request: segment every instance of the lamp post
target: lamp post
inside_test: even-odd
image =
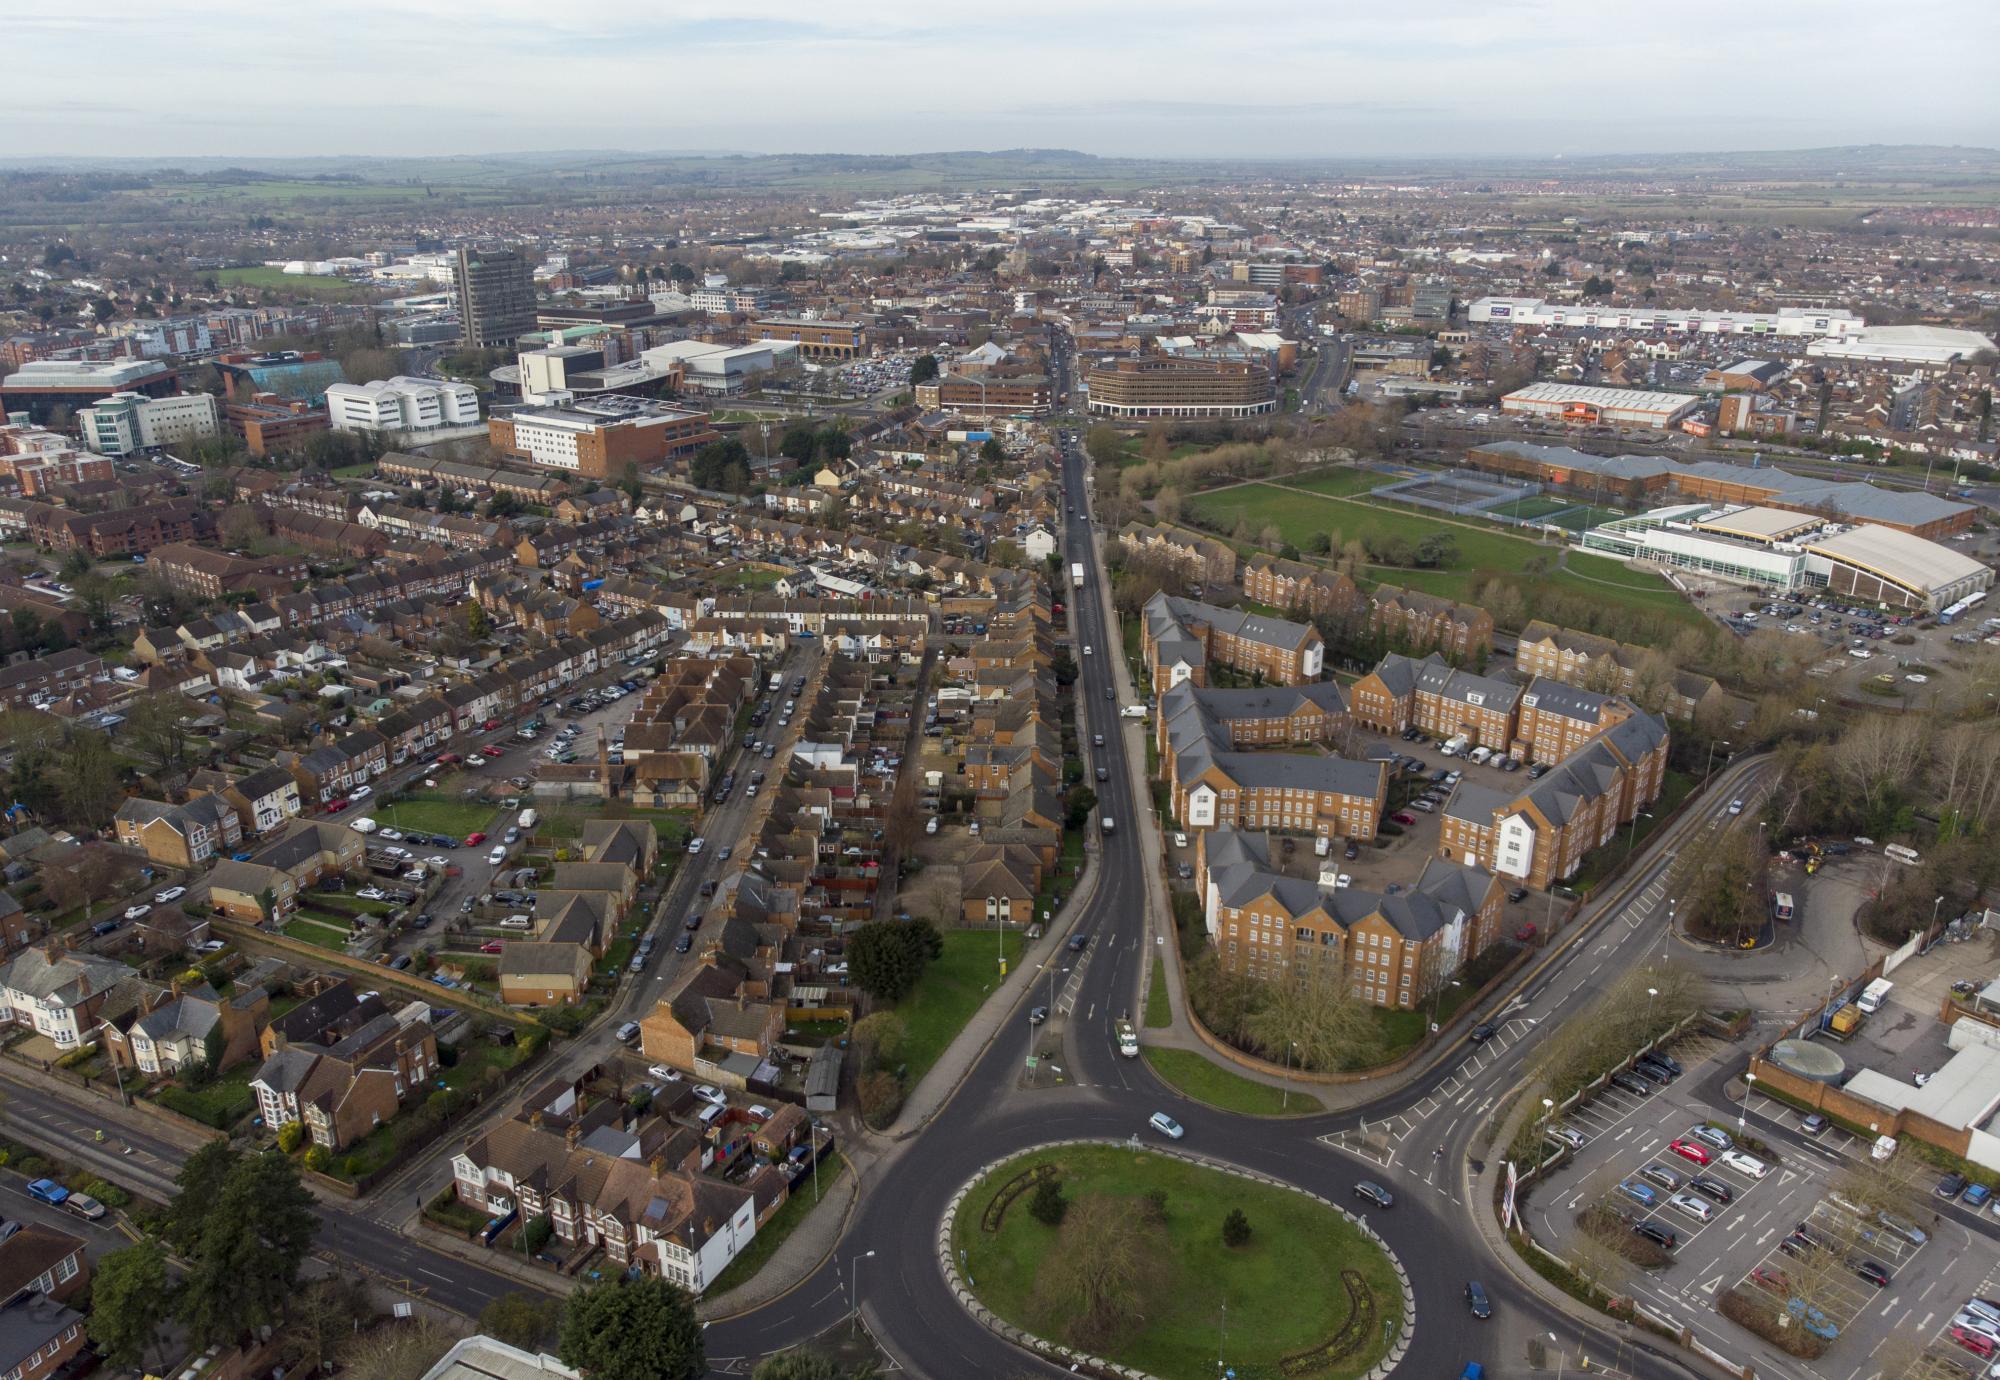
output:
[[[1704,772],[1703,784],[1705,788],[1709,781],[1712,771],[1713,757],[1716,746],[1733,747],[1732,743],[1728,740],[1713,740],[1710,745]]]
[[[1296,1041],[1287,1040],[1284,1055],[1284,1069],[1281,1096],[1281,1110],[1288,1110],[1289,1080],[1289,1071],[1292,1053],[1297,1049]]]
[[[1648,1011],[1648,1027],[1649,1033],[1654,1012],[1655,1002],[1658,995],[1657,988],[1649,986],[1647,990],[1649,998]]]
[[[1941,895],[1934,899],[1933,915],[1931,923],[1931,927],[1935,929],[1937,922],[1938,912],[1944,897]]]
[[[1565,1358],[1556,1334],[1552,1331],[1548,1334],[1551,1342],[1557,1345],[1558,1367],[1558,1373],[1557,1380],[1561,1380]]]
[[[1743,1132],[1745,1125],[1745,1114],[1749,1098],[1754,1092],[1754,1084],[1756,1080],[1754,1073],[1746,1072],[1746,1091],[1743,1103],[1739,1105],[1739,1132]]]
[[[818,1163],[818,1136],[823,1124],[812,1118],[809,1122],[809,1147],[812,1153],[813,1184],[815,1205],[819,1200]]]
[[[873,1249],[852,1257],[848,1273],[852,1310],[858,1313],[859,1305],[858,1270],[862,1260],[874,1257],[876,1253]]]

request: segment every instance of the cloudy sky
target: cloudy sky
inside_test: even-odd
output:
[[[1791,148],[1850,142],[2000,145],[2000,87],[1989,71],[2000,40],[1997,0],[1676,0],[1436,0],[1419,5],[1323,0],[1246,7],[1201,0],[1012,0],[983,4],[885,0],[271,0],[97,0],[75,7],[0,0],[11,61],[0,95],[6,156],[440,154],[583,148],[784,152],[904,152],[963,148],[1068,147],[1105,155],[1214,157],[1584,153]]]

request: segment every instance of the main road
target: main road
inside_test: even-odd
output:
[[[952,1193],[994,1159],[1056,1138],[1146,1136],[1149,1113],[1168,1110],[1187,1130],[1179,1148],[1262,1172],[1360,1209],[1352,1188],[1364,1177],[1384,1181],[1398,1194],[1395,1208],[1368,1216],[1411,1274],[1418,1320],[1400,1371],[1413,1376],[1456,1375],[1469,1360],[1506,1375],[1526,1335],[1556,1334],[1564,1347],[1606,1357],[1624,1351],[1626,1372],[1651,1378],[1684,1373],[1680,1359],[1579,1325],[1513,1280],[1484,1250],[1460,1183],[1480,1126],[1515,1082],[1546,1021],[1582,1002],[1660,946],[1668,848],[1619,888],[1619,911],[1528,972],[1505,1010],[1501,1035],[1485,1046],[1450,1046],[1415,1083],[1362,1109],[1311,1118],[1272,1120],[1231,1115],[1185,1099],[1155,1079],[1145,1064],[1117,1056],[1111,1026],[1120,1013],[1138,1009],[1157,937],[1145,904],[1149,859],[1134,821],[1142,804],[1119,724],[1114,666],[1122,641],[1104,602],[1077,438],[1062,433],[1067,560],[1085,566],[1084,587],[1071,591],[1073,640],[1094,652],[1081,658],[1079,737],[1104,738],[1092,759],[1110,769],[1098,786],[1101,816],[1117,821],[1095,858],[1102,875],[1072,924],[1089,945],[1065,980],[1068,1085],[1025,1090],[1021,1076],[1034,1034],[1022,1011],[1008,1021],[950,1100],[922,1131],[892,1148],[869,1169],[853,1219],[828,1261],[767,1307],[710,1325],[707,1346],[716,1366],[738,1372],[757,1357],[814,1336],[857,1310],[904,1369],[928,1377],[1068,1373],[1011,1348],[979,1326],[952,1296],[939,1269],[934,1234]],[[1504,1326],[1464,1327],[1463,1286],[1475,1275],[1486,1285]],[[1672,837],[1686,838],[1713,824],[1705,812],[1678,822]],[[1734,769],[1733,790],[1747,792],[1760,770],[1754,762]],[[1021,1008],[1044,997],[1040,983],[1016,996]]]

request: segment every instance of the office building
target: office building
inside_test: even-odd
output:
[[[180,394],[152,398],[140,392],[121,393],[78,411],[76,419],[80,438],[89,449],[101,455],[120,456],[139,450],[172,446],[215,437],[220,432],[220,413],[216,397],[207,393]]]
[[[295,448],[313,434],[329,430],[331,423],[327,410],[299,399],[286,399],[274,393],[261,392],[242,402],[230,402],[224,405],[224,419],[231,432],[242,438],[252,454],[264,456]]]
[[[454,287],[461,323],[461,339],[468,345],[479,348],[505,348],[536,327],[536,304],[532,264],[520,251],[460,246],[454,262]]]
[[[469,384],[423,378],[400,376],[364,383],[341,383],[325,390],[332,428],[343,431],[410,431],[478,424],[480,417],[478,391]]]
[[[489,421],[489,439],[494,450],[541,466],[602,480],[617,480],[631,470],[645,471],[690,454],[720,437],[706,413],[688,411],[654,400],[617,395],[575,401],[563,407],[525,407]]]
[[[267,393],[303,402],[312,407],[324,407],[328,387],[345,381],[344,369],[338,360],[328,359],[316,351],[276,351],[257,355],[235,354],[219,357],[215,364],[229,382],[231,395],[237,397]]]
[[[981,373],[969,376],[951,375],[915,387],[917,406],[926,410],[942,410],[984,420],[1000,417],[1035,417],[1047,414],[1052,404],[1052,391],[1048,376],[1037,374],[995,375]]]
[[[1253,363],[1150,356],[1119,358],[1091,368],[1088,375],[1088,409],[1092,415],[1118,419],[1141,420],[1153,418],[1239,418],[1272,413],[1277,407],[1275,384],[1267,371]]]

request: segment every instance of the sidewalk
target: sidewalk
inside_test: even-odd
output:
[[[859,1199],[859,1177],[875,1159],[864,1150],[856,1152],[856,1140],[850,1137],[843,1145],[845,1163],[832,1184],[823,1183],[821,1200],[754,1275],[725,1294],[699,1299],[696,1313],[705,1322],[721,1321],[765,1307],[798,1286],[824,1263],[844,1234]],[[811,1193],[809,1177],[794,1187],[794,1195]]]

